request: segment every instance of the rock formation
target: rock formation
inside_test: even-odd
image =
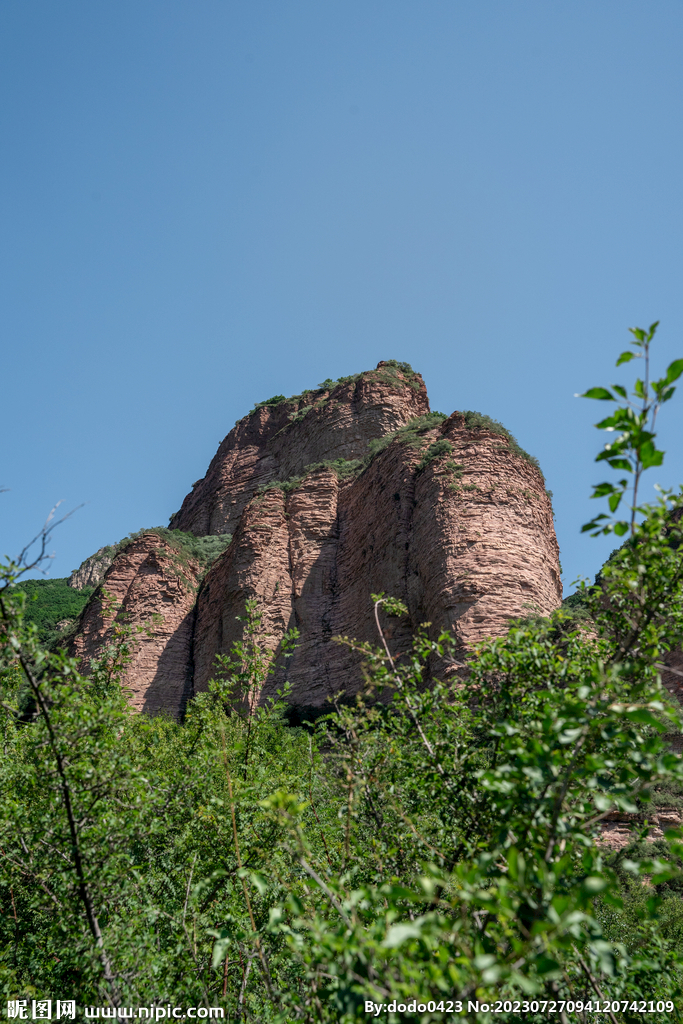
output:
[[[264,403],[236,424],[221,444],[204,478],[197,482],[170,523],[170,528],[191,532],[197,535],[234,533],[246,506],[262,487],[275,480],[285,480],[302,474],[307,466],[325,461],[362,459],[367,453],[368,443],[385,436],[413,418],[429,412],[427,393],[421,377],[411,371],[402,373],[392,366],[381,362],[375,371],[344,380],[331,390],[324,388],[273,404]]]
[[[112,563],[116,553],[116,548],[106,546],[100,549],[93,555],[82,562],[78,569],[73,571],[67,581],[68,585],[75,589],[81,590],[87,587],[96,586],[101,582]]]
[[[239,422],[223,441],[204,479],[195,484],[170,526],[199,535],[233,533],[233,540],[200,582],[199,566],[187,565],[179,576],[170,545],[156,533],[141,536],[118,555],[83,614],[74,648],[83,660],[98,651],[113,625],[103,610],[103,589],[112,595],[135,624],[160,616],[140,643],[128,676],[136,708],[181,713],[188,696],[206,688],[218,653],[226,653],[240,636],[246,599],[256,597],[263,614],[264,643],[275,649],[287,629],[298,627],[300,642],[291,659],[281,659],[258,699],[267,699],[287,678],[295,714],[315,714],[335,692],[353,693],[362,682],[357,655],[332,640],[338,634],[376,642],[370,594],[382,591],[405,601],[410,615],[386,624],[394,651],[405,651],[418,624],[429,621],[434,632],[448,627],[464,649],[505,631],[510,617],[553,611],[562,601],[558,554],[550,503],[539,468],[498,425],[479,416],[430,414],[423,380],[403,364],[380,363],[377,369],[289,400],[270,400]]]
[[[77,633],[71,645],[71,653],[79,659],[86,670],[90,659],[99,655],[114,638],[117,627],[125,623],[132,626],[131,645],[132,658],[126,674],[131,703],[137,710],[152,713],[168,711],[177,716],[182,712],[191,693],[191,651],[196,593],[201,568],[197,562],[182,560],[172,546],[155,532],[150,531],[132,541],[119,552],[107,573],[104,583],[94,594],[81,615]]]
[[[638,834],[644,827],[644,822],[641,816],[620,811],[613,811],[608,814],[599,825],[599,840],[600,844],[612,850],[620,850],[627,846],[637,838]],[[647,836],[648,841],[656,841],[662,839],[666,830],[674,828],[680,828],[683,821],[683,816],[679,808],[659,806],[654,812],[648,811],[648,823],[650,827]]]

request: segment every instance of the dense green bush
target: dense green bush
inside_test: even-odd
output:
[[[62,652],[45,656],[22,616],[22,601],[11,586],[0,598],[4,626],[0,640],[3,685],[0,844],[0,899],[13,911],[0,918],[0,976],[8,997],[69,991],[82,1003],[218,1005],[260,1021],[352,1021],[363,1018],[365,1002],[468,1000],[595,999],[591,977],[608,999],[678,999],[681,979],[680,916],[675,888],[683,849],[676,834],[659,851],[647,847],[614,866],[595,843],[596,821],[612,807],[635,812],[651,804],[658,786],[683,783],[680,759],[669,753],[664,735],[683,726],[659,682],[655,665],[683,631],[681,557],[667,535],[668,511],[656,509],[612,564],[601,596],[587,592],[596,637],[541,619],[514,627],[508,636],[482,646],[462,672],[424,688],[431,662],[447,667],[454,654],[452,637],[417,635],[412,655],[395,663],[387,648],[358,645],[366,660],[366,691],[354,706],[340,706],[312,732],[286,726],[284,698],[261,708],[254,701],[273,660],[262,644],[257,609],[250,607],[244,642],[219,663],[210,691],[194,699],[183,724],[130,714],[119,682],[136,637],[124,628],[87,679]],[[12,710],[20,680],[37,693],[38,715],[24,724]],[[379,596],[377,614],[401,614],[402,607]],[[417,1019],[438,1021],[443,1015],[425,1010]],[[655,887],[643,900],[643,879]],[[526,1020],[545,1019],[528,1009]],[[490,1019],[485,1011],[465,1019]]]

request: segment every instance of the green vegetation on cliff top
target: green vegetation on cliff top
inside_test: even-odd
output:
[[[159,526],[140,530],[130,534],[116,545],[116,552],[126,549],[131,543],[145,535],[156,534],[178,553],[183,564],[187,564],[191,559],[197,562],[204,571],[222,554],[229,544],[232,538],[231,534],[197,536],[189,532]]]
[[[260,488],[261,492],[272,489],[282,489],[286,494],[296,489],[309,474],[324,469],[332,469],[341,480],[360,475],[382,451],[395,441],[412,448],[421,448],[425,442],[425,435],[439,426],[448,417],[443,413],[435,411],[412,419],[400,428],[368,443],[367,452],[364,458],[352,460],[339,459],[322,461],[305,466],[302,473],[284,480],[272,481]],[[488,431],[499,435],[506,440],[510,451],[531,464],[543,475],[538,460],[523,449],[512,434],[499,422],[484,414],[468,410],[463,413],[466,429],[473,431]],[[441,438],[430,445],[417,468],[418,472],[424,470],[429,463],[441,456],[450,454],[454,448],[448,440]],[[551,492],[547,493],[552,500]]]
[[[400,373],[409,386],[419,389],[420,385],[416,382],[419,375],[412,368],[409,363],[395,360],[386,360],[383,365],[374,370],[370,370],[334,379],[328,378],[313,389],[305,389],[301,393],[290,396],[276,395],[266,400],[256,403],[244,417],[236,421],[236,425],[260,409],[266,407],[272,407],[285,403],[311,400],[311,396],[318,395],[328,392],[339,385],[354,382],[364,377],[373,377],[385,383],[391,384],[404,383],[398,379]]]
[[[67,577],[41,580],[28,579],[17,584],[16,588],[26,594],[27,600],[25,614],[26,621],[38,627],[38,640],[48,648],[65,635],[81,613],[96,588],[92,586],[79,589],[69,586]],[[159,527],[138,530],[114,545],[109,545],[96,554],[107,555],[113,559],[137,539],[148,534],[155,534],[165,541],[177,556],[178,568],[182,572],[190,560],[198,562],[202,576],[214,561],[222,554],[232,539],[230,534],[197,537],[191,533]],[[65,624],[58,629],[60,623]],[[87,558],[81,565],[85,565]]]

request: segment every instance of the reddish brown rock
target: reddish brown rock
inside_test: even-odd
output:
[[[620,850],[627,846],[637,837],[637,833],[643,826],[643,822],[638,820],[636,815],[616,811],[611,813],[600,823],[598,843],[612,850]],[[649,826],[647,840],[653,842],[663,838],[667,829],[680,828],[683,818],[680,809],[673,807],[660,807],[649,815]]]
[[[278,660],[277,669],[258,696],[262,701],[288,680],[293,704],[303,717],[340,691],[353,694],[362,683],[358,655],[333,641],[336,634],[377,642],[370,595],[381,591],[404,600],[410,615],[386,624],[394,652],[407,651],[416,627],[430,621],[432,634],[448,628],[462,649],[505,632],[511,617],[552,612],[561,602],[558,554],[551,508],[540,471],[501,432],[467,428],[463,414],[411,422],[429,411],[422,378],[389,363],[331,389],[259,409],[239,423],[223,442],[206,476],[186,499],[171,526],[200,534],[232,532],[233,541],[206,575],[193,610],[197,566],[188,585],[172,576],[169,553],[157,535],[146,535],[117,556],[104,582],[136,624],[159,612],[164,617],[150,641],[142,640],[129,674],[137,708],[172,708],[180,714],[189,693],[205,689],[215,669],[216,654],[228,653],[242,634],[246,600],[255,597],[263,614],[264,643],[275,651],[287,629],[300,630],[299,644],[291,658]],[[97,600],[86,608],[76,643],[82,658],[97,651],[109,633]],[[386,440],[371,462],[337,468],[322,463],[338,459],[359,460],[368,455],[368,441]]]
[[[244,508],[262,486],[275,479],[284,480],[302,473],[306,466],[327,460],[364,458],[370,440],[383,437],[415,417],[429,412],[427,393],[421,377],[380,363],[376,369],[337,385],[330,391],[323,389],[271,406],[265,405],[241,420],[222,442],[204,478],[197,482],[170,523],[171,528],[191,532],[197,535],[234,533]]]
[[[382,591],[405,601],[410,617],[387,624],[395,652],[406,650],[419,623],[431,621],[433,634],[445,628],[453,631],[461,647],[470,647],[486,637],[504,634],[512,617],[552,612],[561,602],[558,554],[550,505],[539,470],[512,450],[500,434],[465,429],[463,417],[455,415],[440,427],[422,434],[419,447],[409,447],[399,435],[358,478],[341,483],[330,468],[313,472],[288,496],[273,488],[250,503],[230,548],[209,574],[199,598],[195,636],[195,690],[206,688],[216,653],[228,651],[242,629],[237,616],[243,614],[246,598],[255,597],[263,610],[269,645],[274,648],[286,629],[296,626],[302,632],[300,645],[264,688],[263,698],[288,679],[292,687],[292,703],[301,709],[319,707],[338,691],[355,692],[361,684],[357,655],[332,641],[337,634],[377,642],[369,594]],[[426,451],[443,439],[453,447],[420,469]]]
[[[77,634],[71,645],[71,653],[80,659],[83,669],[87,671],[90,659],[97,656],[113,638],[116,624],[128,624],[133,628],[132,657],[126,673],[126,682],[134,709],[154,714],[165,711],[175,716],[182,714],[192,688],[191,651],[196,593],[199,576],[199,564],[181,560],[177,552],[157,534],[150,532],[134,540],[118,554],[100,586],[86,606],[79,622]],[[144,626],[144,632],[135,633],[138,626]]]

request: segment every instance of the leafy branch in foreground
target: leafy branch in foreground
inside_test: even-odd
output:
[[[658,380],[650,381],[650,347],[658,325],[658,320],[646,331],[640,328],[631,328],[634,350],[625,350],[617,360],[616,367],[637,358],[644,359],[644,372],[642,378],[637,378],[630,398],[624,386],[615,384],[611,388],[595,387],[578,396],[604,401],[622,402],[613,413],[596,424],[597,428],[610,432],[621,431],[614,441],[607,442],[594,461],[605,462],[613,469],[631,473],[633,478],[622,478],[617,483],[603,482],[594,486],[592,498],[607,497],[612,516],[616,513],[627,490],[632,487],[632,500],[630,520],[610,518],[606,513],[597,515],[582,527],[582,532],[592,531],[592,536],[612,533],[622,536],[628,532],[634,533],[637,513],[644,511],[638,507],[638,492],[642,473],[649,468],[662,465],[664,452],[655,447],[655,426],[657,415],[662,405],[673,397],[675,390],[673,383],[683,374],[683,359],[674,360],[669,366],[665,375]]]

